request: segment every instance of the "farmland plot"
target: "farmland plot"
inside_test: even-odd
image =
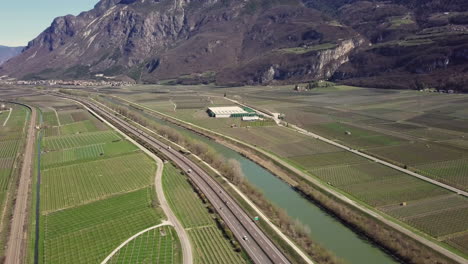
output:
[[[169,264],[176,264],[181,263],[181,258],[179,250],[180,246],[174,228],[167,226],[154,229],[145,233],[134,240],[121,249],[116,254],[108,263],[114,264],[125,263],[146,263]]]
[[[43,179],[42,189],[43,197],[41,207],[44,211],[52,211],[75,206],[90,202],[107,197],[114,194],[135,190],[150,185],[155,173],[155,165],[147,156],[141,153],[137,153],[118,157],[78,164],[44,170],[42,173]]]
[[[160,210],[152,207],[151,195],[152,189],[148,188],[144,188],[130,193],[114,196],[110,198],[81,206],[48,214],[44,216],[44,230],[45,234],[44,241],[44,252],[42,260],[43,263],[99,263],[119,245],[128,238],[144,229],[159,224],[162,216]]]
[[[120,136],[115,132],[111,131],[106,131],[102,132],[97,132],[73,135],[50,137],[44,139],[43,146],[44,150],[48,151],[53,150],[57,150],[66,149],[84,146],[110,142],[117,141],[121,140]]]
[[[245,260],[237,253],[235,253],[228,240],[226,240],[221,232],[217,227],[215,221],[209,213],[206,207],[194,191],[188,182],[186,177],[178,170],[168,163],[164,168],[163,186],[169,203],[172,208],[184,227],[188,230],[189,235],[194,246],[195,264],[220,263],[245,263]]]

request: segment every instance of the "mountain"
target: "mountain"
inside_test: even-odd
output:
[[[289,83],[326,79],[357,85],[386,88],[417,88],[432,87],[463,90],[468,82],[468,2],[464,0],[396,0],[376,1],[334,0],[110,0],[101,0],[93,9],[76,16],[67,16],[56,18],[49,28],[28,44],[23,53],[0,67],[0,75],[8,74],[13,77],[27,79],[61,78],[66,79],[87,79],[99,74],[133,79],[139,82],[151,82],[166,81],[189,84],[215,82],[222,85]]]
[[[21,53],[21,52],[24,47],[11,47],[1,46],[0,44],[0,65],[2,64],[11,58]]]

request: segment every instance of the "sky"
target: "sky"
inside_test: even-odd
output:
[[[9,46],[26,46],[28,42],[36,37],[51,24],[54,18],[59,16],[63,16],[68,14],[77,15],[83,11],[90,10],[99,0],[0,0],[0,45]]]

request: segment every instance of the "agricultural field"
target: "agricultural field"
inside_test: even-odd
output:
[[[11,205],[13,196],[11,195],[15,188],[14,183],[19,174],[19,166],[26,136],[27,122],[29,118],[29,110],[23,106],[7,104],[8,109],[12,108],[12,111],[2,111],[0,115],[0,212],[4,212]],[[8,225],[9,215],[0,214],[0,258],[2,257],[5,249],[6,233],[5,231]]]
[[[291,164],[352,197],[404,222],[415,228],[468,254],[468,250],[464,244],[468,230],[467,212],[468,202],[466,198],[448,199],[453,193],[403,173],[369,161],[313,138],[298,133],[285,127],[271,126],[245,126],[236,119],[209,119],[205,113],[207,105],[198,103],[210,95],[217,96],[221,105],[232,105],[224,96],[269,112],[285,114],[285,123],[294,124],[340,143],[417,172],[423,175],[464,190],[468,190],[467,180],[468,140],[468,96],[457,94],[438,94],[426,92],[368,89],[338,85],[333,87],[314,89],[308,92],[294,92],[293,85],[277,86],[224,88],[211,86],[162,86],[136,87],[116,95],[172,116],[241,140],[273,153]],[[194,94],[181,100],[188,109],[177,109],[172,102],[186,94]],[[403,213],[407,207],[414,212],[420,212],[410,217]],[[440,200],[446,201],[441,209]]]
[[[39,259],[41,263],[99,263],[124,241],[138,232],[161,223],[165,216],[158,204],[153,184],[156,166],[153,160],[128,141],[102,123],[79,106],[67,104],[61,104],[61,100],[55,98],[50,107],[43,107],[43,116],[41,154],[40,230],[41,234]],[[139,256],[143,259],[151,259],[155,256],[163,263],[180,263],[181,252],[179,242],[173,230],[168,229],[166,235],[157,237],[157,241],[139,239],[139,244],[133,246],[140,249],[140,254],[127,256],[132,259]],[[39,98],[27,98],[39,105],[46,104]],[[160,245],[159,252],[150,247],[156,244]],[[175,257],[171,259],[164,256],[172,253]]]
[[[135,263],[153,263],[164,264],[181,263],[181,256],[177,248],[181,246],[178,243],[178,238],[173,227],[164,226],[147,232],[132,241],[117,252],[115,256],[110,259],[108,263],[114,264]]]
[[[187,230],[194,247],[193,250],[195,257],[194,263],[200,264],[213,263],[211,264],[224,263],[246,263],[239,253],[235,252],[233,247],[218,228],[213,217],[209,212],[207,207],[193,190],[187,178],[180,171],[170,164],[166,164],[164,169],[163,184],[167,200],[182,224]]]
[[[93,202],[66,210],[62,210],[47,214],[43,218],[43,229],[44,235],[42,263],[99,263],[126,239],[147,228],[158,224],[163,216],[159,208],[153,208],[151,197],[153,192],[152,188],[144,188],[137,191],[116,195],[110,198]],[[168,241],[168,246],[173,243]]]

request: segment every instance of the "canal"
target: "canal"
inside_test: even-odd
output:
[[[375,263],[382,264],[399,263],[398,261],[368,240],[356,233],[334,217],[315,204],[305,198],[283,181],[278,178],[262,167],[232,150],[212,140],[166,121],[158,119],[151,115],[143,113],[149,118],[160,124],[172,127],[176,129],[183,134],[197,140],[203,141],[227,159],[234,159],[240,162],[244,175],[249,182],[263,192],[266,198],[278,207],[284,209],[290,217],[299,221],[309,229],[312,240],[318,243],[346,262],[352,264]]]

